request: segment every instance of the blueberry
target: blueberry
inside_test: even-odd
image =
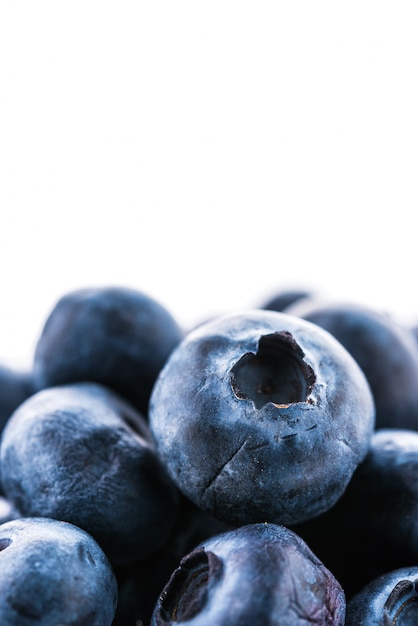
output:
[[[13,368],[4,365],[0,365],[0,434],[8,419],[15,409],[35,391],[32,376],[32,372]]]
[[[5,365],[0,365],[0,436],[9,418],[16,408],[35,392],[32,373],[31,371],[21,370],[9,367]],[[1,484],[1,474],[0,477],[0,497],[3,492]],[[2,516],[0,512],[0,520]]]
[[[292,527],[304,539],[327,566],[331,569],[345,589],[348,599],[373,579],[389,571],[418,564],[418,527],[416,522],[418,514],[418,433],[414,431],[391,429],[380,429],[373,434],[368,454],[356,470],[344,494],[332,508],[317,518]]]
[[[171,352],[185,334],[170,313],[156,300],[137,290],[119,287],[82,288],[71,292],[59,299],[48,316],[36,345],[33,366],[35,384],[38,390],[50,386],[88,380],[100,383],[116,390],[138,408],[146,418],[150,393],[156,377]]]
[[[280,312],[286,312],[286,309],[297,302],[312,297],[311,291],[306,289],[284,289],[271,296],[266,300],[262,302],[259,308],[266,310],[270,310]]]
[[[334,302],[320,302],[313,299],[306,299],[290,307],[287,312],[301,317],[324,328],[340,341],[362,368],[372,391],[376,408],[376,428],[409,428],[418,430],[418,346],[410,329],[400,324],[389,314],[366,307],[359,304]]]
[[[4,493],[24,516],[40,516],[64,520],[76,524],[91,534],[105,551],[112,563],[124,563],[148,556],[161,547],[168,536],[175,522],[178,504],[178,494],[155,451],[146,421],[135,409],[115,392],[96,383],[85,382],[59,386],[39,391],[26,400],[11,416],[4,430],[0,448],[1,473]]]
[[[286,524],[295,523],[319,514],[331,506],[342,494],[358,464],[366,455],[374,425],[374,407],[369,385],[356,362],[334,337],[314,324],[278,312],[255,310],[218,318],[191,331],[174,351],[156,381],[150,402],[149,423],[160,455],[174,481],[185,495],[200,508],[218,518],[236,525],[264,521]]]
[[[283,526],[268,523],[246,525],[209,538],[184,557],[165,585],[156,604],[150,626],[186,625],[191,626],[243,626],[250,624],[268,626],[307,626],[313,624],[343,625],[346,605],[344,593],[339,583],[332,574],[320,561],[298,535]]]
[[[418,622],[418,566],[403,568],[388,572],[374,579],[366,585],[348,602],[345,626],[416,626]]]
[[[95,540],[87,533],[74,525],[61,521],[44,518],[21,518],[0,525],[0,623],[5,626],[55,626],[59,625],[84,626],[111,626],[117,603],[117,583],[110,562]]]

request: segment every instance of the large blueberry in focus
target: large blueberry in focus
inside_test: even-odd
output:
[[[156,381],[150,403],[149,422],[160,455],[175,483],[197,506],[219,518],[237,525],[265,521],[288,525],[317,515],[332,506],[343,492],[356,468],[367,452],[374,425],[374,407],[370,388],[360,367],[335,338],[314,324],[279,312],[254,310],[215,319],[191,331],[172,354]]]
[[[367,584],[348,602],[347,607],[345,626],[416,626],[418,622],[418,566],[401,568],[381,575]]]
[[[33,369],[37,390],[54,385],[90,380],[113,388],[139,409],[146,418],[150,393],[156,377],[174,347],[180,342],[184,333],[170,313],[157,301],[145,294],[136,290],[122,287],[100,287],[81,289],[65,294],[54,306],[45,323],[35,349]]]
[[[340,341],[358,363],[365,374],[373,394],[376,410],[376,428],[405,428],[418,430],[418,346],[411,329],[403,326],[388,314],[352,303],[340,303],[320,302],[313,299],[306,299],[296,303],[286,311],[293,315],[297,315],[318,325],[328,331]]]
[[[94,537],[105,551],[112,563],[123,563],[144,558],[161,548],[175,523],[178,503],[178,491],[169,478],[155,450],[146,421],[138,412],[115,392],[96,383],[75,383],[42,390],[31,396],[11,416],[3,432],[0,450],[1,474],[4,493],[14,506],[26,516],[41,516],[64,520],[80,526]]]
[[[154,609],[151,626],[187,625],[194,626],[245,626],[250,624],[268,626],[308,626],[316,625],[343,626],[346,606],[345,595],[339,583],[299,536],[285,527],[273,524],[250,524],[209,538],[182,559],[164,588]]]
[[[44,518],[21,518],[0,525],[0,623],[4,626],[55,626],[59,625],[84,626],[111,626],[117,603],[117,584],[111,565],[103,551],[90,535],[74,525],[61,521]]]
[[[305,540],[326,565],[331,569],[343,586],[349,599],[373,579],[391,570],[412,566],[418,563],[418,432],[410,430],[380,429],[372,436],[369,452],[354,474],[346,490],[335,506],[317,518],[292,527]]]

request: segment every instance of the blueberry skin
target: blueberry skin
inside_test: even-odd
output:
[[[135,409],[113,391],[95,383],[76,383],[42,390],[31,396],[11,416],[4,430],[0,448],[1,473],[4,493],[24,516],[40,516],[65,520],[83,528],[97,540],[113,564],[128,562],[146,557],[161,548],[175,522],[178,504],[178,492],[170,480],[154,448],[146,421]]]
[[[410,329],[401,325],[389,314],[352,303],[337,303],[323,302],[307,299],[290,307],[287,312],[293,315],[297,315],[318,325],[328,331],[340,341],[358,363],[364,372],[372,390],[376,409],[376,428],[409,428],[418,430],[418,346]]]
[[[100,287],[75,290],[64,295],[55,305],[47,318],[35,348],[33,373],[37,390],[51,386],[81,381],[94,381],[113,388],[139,409],[146,418],[150,393],[156,377],[171,352],[184,336],[184,332],[170,313],[156,300],[137,290],[121,287]]]
[[[414,430],[380,429],[373,434],[368,454],[355,472],[345,492],[332,509],[315,519],[292,527],[310,546],[336,576],[344,588],[349,599],[371,580],[392,570],[416,565],[418,561],[418,433]]]
[[[151,626],[168,626],[172,624],[195,626],[246,626],[250,624],[268,626],[289,626],[336,625],[343,626],[346,606],[345,595],[339,583],[335,578],[297,535],[283,526],[268,523],[246,525],[210,538],[184,557],[163,589],[152,616]]]
[[[103,551],[90,535],[74,525],[61,521],[44,518],[23,518],[0,525],[0,623],[6,626],[82,626],[111,626],[117,603],[117,584],[111,565]]]
[[[3,429],[6,422],[15,409],[35,391],[32,376],[32,372],[28,371],[20,370],[0,364],[0,434]]]
[[[418,622],[418,566],[402,568],[384,574],[370,582],[357,593],[347,604],[346,621],[344,626],[416,626]]]
[[[342,494],[356,467],[366,454],[374,426],[374,406],[368,383],[354,359],[329,333],[306,321],[277,312],[254,310],[218,318],[191,331],[172,354],[156,381],[150,402],[149,423],[159,453],[175,483],[197,506],[218,518],[237,525],[265,521],[288,525],[317,515],[331,506]]]

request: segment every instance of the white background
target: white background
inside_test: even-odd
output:
[[[262,2],[192,1],[81,2],[0,0],[0,361],[12,365],[30,365],[34,345],[47,314],[60,295],[79,286],[117,284],[133,286],[155,297],[186,325],[228,310],[256,306],[277,290],[299,286],[320,290],[329,296],[359,301],[390,311],[409,320],[418,320],[417,270],[418,8],[417,2],[317,1]]]

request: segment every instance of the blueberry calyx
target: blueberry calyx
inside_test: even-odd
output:
[[[206,602],[209,583],[218,578],[222,568],[222,562],[215,554],[202,548],[198,548],[183,558],[177,568],[171,576],[159,599],[159,610],[156,617],[158,626],[190,620],[202,610]]]
[[[395,586],[389,596],[384,605],[383,612],[383,622],[384,626],[393,626],[399,622],[400,617],[402,617],[402,623],[406,626],[416,624],[418,615],[418,578],[414,581],[408,580],[399,581]]]
[[[282,331],[262,336],[259,340],[257,353],[249,352],[244,354],[231,369],[231,384],[234,394],[238,399],[249,400],[253,402],[256,409],[262,409],[267,403],[271,403],[278,408],[284,408],[294,403],[305,402],[310,402],[309,396],[316,379],[314,371],[310,365],[304,361],[304,353],[290,332]]]

